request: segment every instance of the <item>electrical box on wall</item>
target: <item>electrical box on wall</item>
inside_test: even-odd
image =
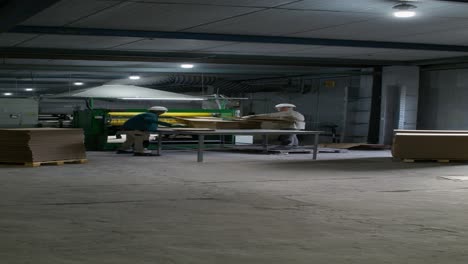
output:
[[[35,127],[38,122],[38,102],[36,99],[28,98],[10,98],[6,99],[1,98],[0,101],[0,128],[7,128],[30,127]]]
[[[336,82],[332,80],[326,80],[323,82],[324,86],[324,87],[329,88],[334,88],[336,86]]]

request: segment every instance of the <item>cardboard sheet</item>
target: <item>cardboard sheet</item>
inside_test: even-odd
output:
[[[227,120],[220,118],[176,118],[179,120],[183,121],[188,127],[195,128],[221,129],[256,129],[260,128],[261,124],[260,122],[251,121],[247,120]]]

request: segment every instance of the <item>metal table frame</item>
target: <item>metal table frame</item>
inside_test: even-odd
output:
[[[203,162],[204,158],[204,152],[205,136],[217,135],[221,136],[230,135],[234,136],[237,135],[261,135],[263,139],[263,148],[266,153],[268,150],[268,135],[287,135],[291,134],[302,135],[314,135],[313,160],[317,159],[319,139],[319,135],[323,132],[321,131],[314,131],[292,130],[273,130],[251,129],[252,130],[242,129],[210,130],[202,131],[179,130],[161,129],[156,132],[158,135],[158,141],[157,154],[160,155],[162,150],[162,135],[194,135],[198,136],[198,149],[197,162]]]

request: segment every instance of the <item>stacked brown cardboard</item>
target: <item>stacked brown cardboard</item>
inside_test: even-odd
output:
[[[84,143],[84,138],[82,129],[39,128],[25,128],[23,129],[0,129],[0,162],[20,163],[65,160],[86,159]]]
[[[395,133],[392,151],[393,156],[400,159],[441,160],[468,160],[468,131],[445,131],[441,130],[435,131],[411,131],[397,130]]]
[[[209,117],[203,118],[176,118],[185,123],[188,127],[197,128],[223,129],[253,129],[260,128],[261,123],[253,121],[247,120],[238,119],[234,120],[226,120],[221,118]]]
[[[416,133],[420,134],[422,133],[426,134],[430,133],[439,134],[468,134],[468,130],[405,130],[398,129],[394,130],[394,133]]]

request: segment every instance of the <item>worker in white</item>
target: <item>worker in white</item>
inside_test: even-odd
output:
[[[249,119],[257,119],[262,120],[262,128],[267,129],[277,129],[300,130],[305,130],[305,119],[303,115],[296,111],[294,111],[295,105],[287,103],[283,103],[275,106],[278,112],[272,113],[254,115],[243,117]],[[281,135],[279,139],[282,145],[287,146],[299,146],[299,141],[296,134],[290,135]],[[269,118],[273,121],[268,122]],[[283,122],[275,122],[278,120]]]

